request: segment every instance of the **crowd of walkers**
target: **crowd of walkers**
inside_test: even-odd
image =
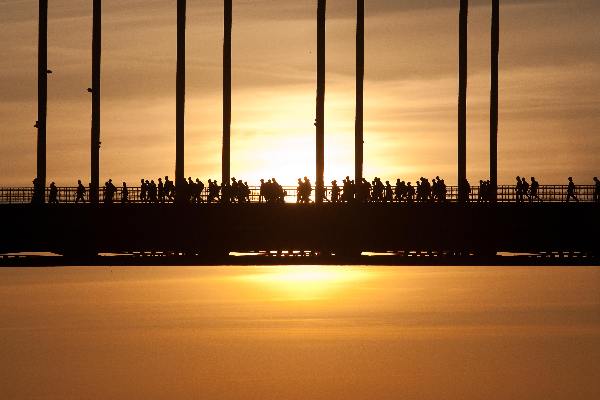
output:
[[[188,177],[187,181],[183,181],[178,189],[180,201],[193,204],[198,204],[205,201],[208,203],[225,202],[232,203],[243,203],[250,202],[251,190],[247,182],[233,178],[229,182],[219,185],[216,180],[209,179],[207,188],[200,179]],[[140,201],[143,203],[163,203],[176,201],[176,187],[173,181],[166,175],[163,183],[162,178],[158,178],[158,185],[153,180],[141,179],[140,186]],[[206,199],[203,197],[206,187]]]
[[[339,186],[337,180],[333,180],[330,187],[322,191],[323,200],[332,203],[381,203],[446,202],[448,197],[448,189],[445,181],[438,176],[431,180],[422,177],[413,184],[397,179],[394,186],[388,181],[383,182],[378,176],[370,182],[363,178],[358,183],[347,176]],[[247,203],[251,201],[252,191],[247,182],[233,178],[228,182],[220,184],[215,180],[209,179],[207,188],[198,177],[194,180],[190,177],[177,187],[174,182],[167,176],[156,180],[140,179],[138,202],[158,204],[180,201],[191,204],[208,203]],[[517,175],[514,190],[516,203],[531,202],[542,202],[539,191],[541,186],[534,176],[528,180]],[[259,203],[277,204],[284,203],[288,194],[275,178],[266,180],[261,178],[258,199]],[[308,177],[298,179],[296,202],[300,204],[311,203],[313,198],[313,186]],[[477,202],[492,202],[497,193],[491,182],[480,180]],[[103,203],[113,204],[119,191],[110,178],[104,185]],[[33,182],[34,187],[32,199],[32,203],[44,203],[45,189],[36,178]],[[566,189],[566,202],[574,201],[579,202],[576,185],[570,176]],[[90,191],[79,180],[77,185],[75,203],[85,203]],[[59,193],[55,182],[50,182],[48,194],[48,204],[59,204]],[[120,190],[119,202],[130,203],[130,189],[124,181]],[[600,180],[594,176],[593,202],[600,203]],[[464,184],[468,202],[471,197],[471,188],[467,180]]]
[[[516,197],[516,202],[524,202],[526,197],[529,202],[537,201],[538,202],[542,202],[539,196],[539,182],[534,178],[536,177],[531,177],[531,183],[529,183],[525,177],[521,177],[517,176],[516,179],[515,191]],[[572,178],[569,178],[568,194],[571,190]],[[567,195],[567,202],[569,201],[569,197]],[[574,193],[574,183],[573,185],[573,195]]]
[[[376,177],[370,182],[363,178],[358,184],[348,176],[343,180],[341,188],[338,184],[336,180],[332,181],[331,185],[330,201],[333,203],[345,203],[356,202],[363,203],[367,202],[380,203],[405,202],[410,203],[415,202],[445,202],[447,198],[447,187],[443,179],[436,177],[430,182],[427,178],[421,177],[416,183],[414,187],[412,182],[407,182],[397,179],[393,187],[389,181],[384,183],[380,178]]]
[[[287,195],[287,191],[285,191],[281,185],[277,182],[275,178],[271,178],[266,181],[263,179],[260,180],[259,198],[259,203],[265,202],[269,204],[285,203],[285,198]]]

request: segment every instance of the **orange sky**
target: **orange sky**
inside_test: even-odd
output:
[[[526,0],[502,1],[501,42],[499,175],[501,182],[512,182],[514,175],[535,175],[543,183],[562,183],[570,174],[582,185],[600,173],[600,145],[596,139],[600,118],[600,78],[596,72],[600,63],[600,4],[595,0]],[[366,0],[365,175],[412,180],[420,176],[443,175],[450,184],[456,182],[457,29],[458,0]],[[261,177],[276,176],[280,182],[293,184],[297,176],[314,175],[314,100],[315,96],[316,0],[234,0],[233,69],[232,175],[254,183]],[[103,91],[101,178],[137,182],[141,176],[173,175],[175,148],[175,0],[104,0]],[[48,179],[65,186],[89,177],[90,99],[86,90],[91,80],[91,2],[50,1],[49,44],[49,68],[54,71],[49,80],[48,136]],[[28,185],[35,173],[37,2],[33,0],[0,1],[0,178],[0,185]],[[220,179],[222,1],[188,1],[188,40],[186,136],[186,175]],[[355,1],[351,0],[329,0],[327,34],[326,181],[353,173]],[[488,176],[489,62],[490,1],[471,1],[469,34],[468,174],[472,182]]]

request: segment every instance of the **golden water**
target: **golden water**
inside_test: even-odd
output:
[[[0,269],[0,399],[440,399],[600,399],[600,268],[506,268],[294,267],[98,268]]]

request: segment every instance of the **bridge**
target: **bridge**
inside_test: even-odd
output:
[[[31,204],[34,188],[0,188],[0,217],[4,228],[0,232],[0,253],[7,264],[13,262],[20,252],[51,252],[67,256],[72,260],[95,260],[99,254],[138,255],[161,255],[160,264],[176,263],[185,258],[195,264],[203,261],[231,263],[232,253],[300,255],[311,254],[323,257],[318,261],[373,263],[363,258],[364,253],[392,254],[415,264],[415,254],[432,263],[497,263],[500,254],[525,254],[525,258],[513,258],[518,263],[558,258],[560,264],[572,260],[580,264],[599,263],[600,208],[595,200],[595,186],[576,186],[579,202],[566,204],[567,186],[540,186],[538,193],[542,202],[517,202],[515,187],[498,185],[498,101],[500,0],[492,0],[491,39],[490,136],[490,197],[480,202],[480,187],[472,187],[469,193],[467,178],[467,108],[468,0],[459,0],[457,164],[456,186],[448,186],[446,201],[396,202],[360,202],[328,203],[331,188],[324,185],[325,159],[324,155],[325,115],[326,0],[317,1],[317,20],[315,144],[315,194],[313,204],[296,204],[296,187],[287,187],[284,204],[260,204],[258,187],[250,188],[249,202],[207,204],[207,191],[202,192],[200,205],[176,198],[175,204],[143,202],[138,187],[129,187],[129,202],[120,205],[121,189],[117,188],[113,204],[103,204],[105,192],[100,183],[100,146],[102,1],[94,0],[93,7],[91,108],[90,185],[86,204],[75,204],[76,187],[57,187],[59,204]],[[177,0],[177,64],[175,82],[175,187],[185,187],[185,130],[186,0]],[[39,188],[46,188],[44,200],[49,199],[46,171],[46,127],[48,67],[47,62],[48,0],[39,0],[38,80],[37,167],[36,181]],[[224,0],[222,169],[221,182],[230,181],[232,0]],[[363,180],[364,37],[364,0],[356,0],[356,49],[355,182]]]
[[[526,193],[523,197],[525,202],[562,203],[567,201],[568,185],[541,185],[537,191],[538,199],[530,199]],[[34,194],[34,187],[0,187],[0,205],[17,204],[31,204]],[[518,203],[517,188],[513,185],[498,185],[496,193],[496,197],[492,200],[496,203]],[[597,189],[594,185],[577,185],[575,191],[579,203],[593,203],[598,201],[595,194]],[[58,199],[58,204],[75,204],[77,197],[77,187],[57,187]],[[134,187],[128,186],[127,203],[151,204],[150,200],[141,198],[142,188],[138,186]],[[285,193],[284,203],[297,203],[298,187],[282,186]],[[467,202],[489,202],[490,199],[481,198],[482,193],[480,186],[472,186]],[[447,186],[447,195],[443,202],[455,203],[459,202],[459,186]],[[265,201],[260,197],[260,186],[249,186],[248,203],[260,203]],[[116,187],[116,192],[113,198],[113,203],[121,203],[123,199],[123,187]],[[199,195],[199,204],[208,203],[209,192],[206,186]],[[329,202],[331,198],[332,186],[324,186],[325,201]],[[98,194],[98,200],[102,203],[105,199],[105,187],[100,187]],[[164,203],[169,204],[174,203],[174,199],[165,197],[164,201],[158,201],[154,203]],[[87,190],[82,203],[90,202],[90,194]],[[50,188],[45,189],[45,202],[50,198]],[[400,200],[396,199],[388,203],[409,203],[406,199]],[[311,201],[315,202],[314,193],[311,197]],[[212,204],[223,202],[217,199]],[[415,198],[412,202],[420,202]],[[432,199],[431,202],[439,202]]]
[[[52,252],[87,264],[99,254],[142,255],[170,255],[170,258],[160,258],[159,264],[171,265],[188,258],[193,263],[211,262],[230,264],[241,260],[229,256],[234,253],[274,254],[310,254],[336,262],[370,264],[374,259],[362,256],[365,252],[393,254],[412,264],[421,261],[405,256],[416,253],[426,256],[423,260],[428,263],[498,263],[498,254],[527,254],[529,258],[518,263],[539,263],[546,259],[540,256],[557,257],[554,262],[566,263],[564,256],[579,264],[600,263],[598,240],[600,236],[600,205],[593,203],[467,203],[456,202],[436,203],[428,202],[407,204],[387,203],[291,204],[226,203],[193,205],[169,204],[145,204],[139,203],[102,205],[84,204],[35,205],[23,204],[0,205],[0,216],[4,228],[0,233],[0,254],[13,254],[34,252]],[[134,262],[132,257],[118,261],[122,263]],[[156,262],[143,257],[141,263]],[[386,263],[398,262],[386,257]]]

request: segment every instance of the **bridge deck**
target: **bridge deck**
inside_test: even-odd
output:
[[[380,252],[413,250],[447,252],[472,252],[476,253],[573,251],[598,254],[600,231],[600,206],[591,203],[553,204],[437,204],[375,204],[271,205],[251,204],[186,206],[133,204],[94,207],[90,205],[31,206],[27,205],[0,205],[0,217],[4,223],[0,236],[0,253],[35,251],[47,251],[65,254],[90,254],[109,252],[180,252],[190,254],[225,254],[231,251],[307,250],[330,254],[358,254],[364,251]]]

